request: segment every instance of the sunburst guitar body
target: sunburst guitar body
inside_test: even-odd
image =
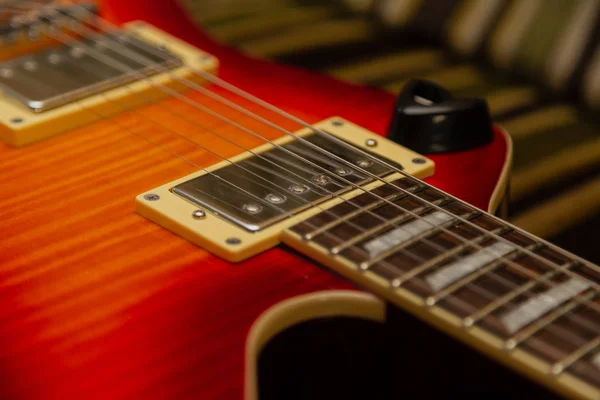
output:
[[[92,17],[93,6],[61,1],[49,6],[33,2],[6,2],[12,36],[3,46],[0,69],[0,259],[0,396],[4,399],[218,399],[379,397],[386,386],[399,396],[416,393],[409,374],[418,359],[452,364],[440,350],[438,341],[463,342],[558,394],[597,399],[598,374],[592,369],[599,337],[588,333],[585,341],[547,355],[528,340],[582,307],[596,311],[596,267],[496,219],[510,176],[511,144],[507,133],[495,126],[491,142],[473,149],[440,154],[420,154],[385,139],[396,99],[386,92],[347,84],[314,73],[252,59],[212,41],[191,22],[174,1],[108,0],[98,3],[100,18]],[[500,268],[519,270],[519,279],[505,276],[511,290],[494,289],[488,303],[457,292]],[[394,260],[397,248],[418,259],[410,269],[392,270],[404,263]],[[442,252],[418,253],[423,239]],[[352,219],[381,211],[377,223]],[[473,309],[445,304],[455,295]],[[544,291],[553,307],[536,304]],[[362,208],[342,210],[359,201]]]

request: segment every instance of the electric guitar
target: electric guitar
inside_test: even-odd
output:
[[[363,363],[350,376],[322,368],[336,343],[326,345],[305,369],[319,370],[318,379],[338,382],[332,393],[346,393],[361,379],[373,379],[369,397],[378,398],[384,385],[399,397],[406,396],[410,367],[396,356],[402,346],[423,348],[423,357],[432,364],[442,361],[432,342],[407,343],[405,338],[418,328],[410,314],[470,347],[507,366],[554,393],[579,398],[600,397],[600,305],[598,293],[600,268],[496,218],[507,186],[511,159],[511,139],[499,126],[489,127],[484,143],[422,155],[419,126],[433,131],[453,121],[445,93],[416,85],[404,98],[344,83],[309,72],[252,59],[215,43],[192,24],[174,1],[110,0],[93,2],[0,1],[0,139],[0,356],[0,392],[2,398],[168,399],[301,398],[308,386],[284,387],[295,369],[268,360],[300,360],[309,339],[311,322],[340,321],[344,337],[376,342],[382,335],[361,333],[357,320],[377,327],[396,319],[385,347],[386,375],[373,374],[374,353],[367,346]],[[387,131],[416,142],[411,150],[383,136]],[[296,328],[296,342],[289,347],[280,344]]]

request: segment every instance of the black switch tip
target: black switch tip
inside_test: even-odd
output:
[[[432,82],[424,80],[412,80],[407,83],[397,99],[391,123],[388,130],[388,138],[406,147],[423,154],[454,152],[472,149],[490,143],[493,139],[492,121],[486,101],[481,98],[456,99],[444,88]]]

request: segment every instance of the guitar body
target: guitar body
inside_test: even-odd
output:
[[[0,146],[0,397],[20,399],[105,399],[242,398],[245,374],[254,362],[245,367],[246,341],[252,326],[262,314],[286,299],[327,290],[345,290],[335,302],[365,301],[381,317],[382,303],[345,280],[281,245],[238,264],[225,262],[135,213],[134,196],[193,172],[192,166],[127,132],[112,121],[132,122],[120,114],[22,148]],[[353,86],[305,71],[252,59],[215,43],[195,27],[173,1],[152,2],[107,0],[101,3],[104,16],[117,23],[141,19],[213,55],[220,61],[219,77],[311,123],[338,115],[380,135],[385,132],[395,101],[392,95],[372,89]],[[505,133],[496,128],[494,142],[472,151],[428,156],[436,165],[435,174],[425,181],[484,210],[494,212],[504,192],[510,160],[510,141]],[[144,106],[148,112],[184,107],[172,99],[155,106]],[[142,124],[134,128],[150,136],[152,128]],[[237,149],[213,146],[221,152],[234,155]],[[176,125],[175,117],[163,116],[165,125]],[[177,145],[164,136],[161,143]]]

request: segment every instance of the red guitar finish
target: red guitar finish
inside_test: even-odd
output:
[[[61,226],[60,221],[91,210],[71,209],[60,215],[45,215],[43,204],[36,212],[37,218],[55,225],[45,238],[28,241],[28,234],[35,228],[36,218],[32,217],[17,225],[0,224],[0,397],[26,399],[164,399],[185,398],[208,399],[237,399],[242,397],[244,345],[250,326],[262,312],[282,300],[299,294],[326,289],[353,288],[350,284],[281,248],[271,250],[240,264],[228,264],[135,214],[134,198],[141,190],[117,184],[105,202],[107,214],[87,223]],[[144,20],[216,56],[221,62],[220,77],[312,123],[337,114],[376,133],[383,133],[390,118],[395,97],[381,91],[349,85],[317,74],[247,58],[212,41],[195,27],[173,1],[109,0],[103,2],[105,16],[118,23],[139,19]],[[436,164],[436,173],[428,182],[482,209],[487,209],[507,155],[508,144],[504,135],[498,130],[493,144],[469,152],[432,156]],[[76,151],[68,143],[75,135],[58,136],[42,146],[51,158]],[[10,208],[0,200],[2,220],[30,212],[27,204],[16,204]],[[5,167],[0,167],[4,184],[11,196],[21,186]],[[108,220],[124,220],[123,232],[101,232]],[[53,250],[22,267],[30,252],[47,248]],[[13,160],[14,150],[2,145],[0,159]],[[144,191],[167,181],[158,174]],[[37,170],[19,176],[24,181],[45,171]],[[87,254],[74,264],[69,260],[82,254]],[[16,244],[6,247],[1,243],[10,240]],[[52,291],[59,286],[72,289]],[[106,251],[99,251],[96,246],[106,246]],[[19,154],[36,149],[33,145]],[[100,155],[87,153],[85,159]],[[102,208],[102,200],[92,206]],[[96,274],[103,279],[90,279]]]

